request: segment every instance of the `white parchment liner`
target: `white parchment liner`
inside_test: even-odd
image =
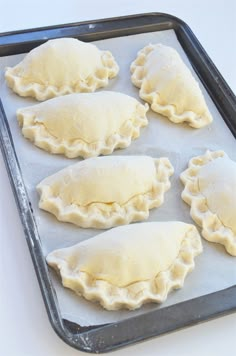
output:
[[[148,127],[142,129],[140,138],[133,142],[129,148],[115,152],[114,155],[145,154],[155,157],[168,157],[175,168],[175,173],[171,180],[172,185],[171,190],[166,193],[164,203],[160,208],[151,210],[149,221],[159,221],[178,220],[189,223],[193,223],[189,213],[189,207],[181,199],[181,192],[183,188],[178,176],[187,166],[188,160],[193,156],[202,154],[208,149],[214,150],[221,149],[225,150],[232,159],[236,160],[236,144],[233,136],[204,88],[200,83],[201,88],[214,119],[211,125],[202,129],[194,129],[185,124],[176,125],[150,110],[148,114],[149,123]],[[22,136],[15,114],[18,108],[35,104],[36,100],[18,97],[6,85],[4,79],[4,68],[18,63],[25,55],[17,55],[0,58],[0,94],[8,119],[23,177],[33,209],[45,256],[54,249],[69,246],[102,232],[102,230],[82,229],[70,224],[58,222],[52,215],[38,209],[38,198],[35,186],[44,178],[71,164],[76,163],[78,159],[71,160],[58,155],[52,155],[36,147]],[[116,321],[144,313],[144,312],[161,308],[229,287],[236,283],[236,258],[228,255],[222,246],[203,241],[204,251],[196,260],[195,270],[187,276],[183,290],[173,291],[163,305],[149,304],[136,311],[126,311],[108,312],[98,305],[87,301],[61,286],[58,276],[52,271],[51,277],[56,290],[62,316],[81,325],[91,325]],[[136,57],[137,52],[147,44],[160,42],[173,47],[178,51],[184,61],[191,70],[194,76],[198,78],[191,66],[173,30],[158,32],[148,33],[99,41],[94,42],[101,49],[106,49],[112,52],[120,67],[120,71],[118,77],[111,81],[106,90],[120,91],[135,97],[139,100],[138,89],[133,86],[130,80],[130,64]]]

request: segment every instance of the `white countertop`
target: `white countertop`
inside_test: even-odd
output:
[[[236,92],[236,52],[235,48],[236,28],[236,2],[228,0],[184,0],[180,1],[167,0],[163,2],[151,0],[139,1],[124,0],[112,1],[72,0],[60,1],[48,0],[34,1],[0,0],[1,7],[0,18],[0,32],[88,20],[148,12],[165,12],[179,17],[189,25],[234,92]],[[7,356],[19,356],[23,355],[42,356],[74,356],[84,354],[66,345],[54,332],[49,322],[28,249],[3,160],[0,153],[0,185],[1,189],[0,210],[0,236],[1,240],[0,259],[0,355]],[[114,354],[124,356],[132,354],[141,355],[187,356],[235,355],[236,313],[227,316],[147,341],[119,350]]]

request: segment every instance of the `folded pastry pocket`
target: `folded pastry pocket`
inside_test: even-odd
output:
[[[131,65],[131,77],[132,83],[140,89],[139,94],[141,98],[151,104],[152,110],[169,118],[172,122],[177,123],[188,122],[191,127],[198,128],[208,125],[212,121],[212,117],[209,111],[198,83],[175,49],[161,44],[150,44],[139,51],[136,59]]]
[[[205,239],[209,241],[219,243],[223,245],[229,254],[236,256],[236,163],[229,158],[224,151],[207,151],[204,155],[195,157],[190,160],[188,169],[181,174],[181,179],[185,187],[182,193],[182,199],[191,206],[190,213],[194,221],[202,227],[202,234]]]
[[[135,99],[127,95],[117,92],[101,91],[103,92],[73,94],[51,99],[45,102],[33,106],[22,108],[17,111],[17,117],[24,136],[29,139],[37,146],[51,153],[58,154],[63,154],[68,157],[72,158],[80,156],[85,158],[94,156],[111,154],[116,148],[124,148],[130,145],[132,140],[140,136],[140,128],[146,126],[148,123],[146,116],[148,105],[142,105]]]
[[[119,68],[112,55],[109,51],[104,51],[100,50],[93,44],[87,43],[71,38],[59,38],[50,40],[30,51],[19,64],[14,67],[7,67],[5,74],[6,82],[10,88],[20,96],[29,96],[41,101],[57,96],[63,95],[76,92],[92,92],[101,87],[108,86],[108,79],[114,77],[118,74]]]
[[[100,228],[104,229],[136,221],[147,219],[149,215],[149,209],[160,206],[164,200],[164,194],[170,187],[170,182],[169,178],[173,173],[173,167],[167,158],[160,158],[156,159],[148,156],[109,156],[103,157],[90,158],[70,166],[45,179],[37,185],[37,189],[40,195],[39,207],[55,215],[59,221],[70,222],[85,228]]]
[[[47,257],[47,263],[60,274],[63,286],[69,288],[91,301],[97,301],[107,310],[117,310],[122,308],[131,309],[139,308],[143,303],[154,302],[159,303],[164,301],[171,290],[180,288],[183,286],[186,275],[194,269],[194,257],[202,252],[201,238],[195,226],[176,221],[167,222],[150,222],[123,226],[115,228],[70,247],[53,251]]]

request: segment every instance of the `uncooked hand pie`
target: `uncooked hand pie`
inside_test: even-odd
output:
[[[21,62],[12,68],[8,67],[6,70],[5,76],[8,86],[15,92],[21,96],[30,96],[42,101],[53,97],[76,92],[90,92],[94,91],[98,88],[108,86],[108,78],[112,78],[117,75],[119,68],[112,55],[109,51],[101,51],[94,44],[87,43],[71,38],[59,38],[50,40],[30,51]]]
[[[202,235],[206,240],[219,243],[223,245],[229,254],[236,256],[236,163],[229,158],[224,151],[217,151],[213,152],[207,151],[204,155],[192,158],[189,163],[189,168],[181,174],[181,179],[185,186],[182,196],[183,200],[191,206],[190,213],[195,222],[202,227]]]
[[[122,308],[135,309],[148,302],[163,302],[171,290],[180,288],[183,286],[186,275],[194,268],[194,257],[202,252],[201,238],[195,226],[175,221],[168,222],[151,222],[136,224],[115,228],[73,246],[51,252],[47,257],[47,263],[60,274],[63,286],[69,288],[91,301],[99,301],[104,308],[110,310],[117,310]]]
[[[132,222],[146,219],[149,215],[149,209],[160,206],[164,200],[164,194],[170,187],[170,182],[169,178],[173,173],[173,167],[167,158],[161,158],[157,159],[146,156],[108,156],[102,157],[90,158],[81,162],[74,164],[43,180],[37,187],[40,196],[39,207],[55,215],[59,221],[70,222],[85,228],[107,228]]]
[[[175,49],[161,44],[154,45],[150,44],[139,51],[136,59],[131,65],[131,77],[132,83],[140,89],[139,94],[141,98],[151,104],[152,110],[163,115],[168,117],[172,122],[177,123],[188,122],[191,127],[200,128],[207,125],[213,120],[205,102],[203,95],[197,82]]]
[[[148,109],[148,105],[142,105],[136,99],[121,93],[104,91],[97,93],[88,93],[72,94],[52,99],[40,104],[20,109],[16,112],[24,136],[34,142],[35,145],[51,153],[56,153],[63,154],[70,158],[81,156],[85,158],[94,156],[110,154],[117,148],[124,148],[130,145],[132,139],[137,138],[140,134],[140,128],[148,124],[146,113]]]

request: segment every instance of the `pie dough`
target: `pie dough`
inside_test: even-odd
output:
[[[202,234],[205,239],[209,241],[219,243],[223,245],[229,254],[236,256],[236,163],[229,158],[224,151],[207,151],[205,155],[192,158],[189,163],[189,168],[181,174],[181,179],[185,186],[182,196],[183,200],[191,206],[190,214],[195,222],[202,227]]]
[[[131,77],[132,83],[140,89],[139,94],[141,98],[151,104],[152,110],[163,115],[168,117],[172,122],[177,123],[188,122],[191,127],[200,128],[207,125],[212,121],[212,117],[208,109],[199,85],[192,75],[191,72],[182,60],[180,56],[175,49],[161,44],[150,44],[139,51],[136,59],[131,65]]]
[[[148,123],[146,116],[148,105],[142,105],[136,99],[121,93],[104,91],[97,93],[92,93],[72,94],[52,99],[34,106],[20,109],[16,113],[24,136],[34,142],[35,145],[51,153],[62,154],[70,158],[81,156],[85,158],[94,156],[110,154],[117,148],[125,148],[131,144],[131,140],[140,136],[140,128],[146,126]]]
[[[108,156],[102,157],[90,158],[84,161],[74,164],[43,180],[37,187],[40,196],[39,207],[53,214],[61,221],[73,223],[84,228],[99,228],[104,229],[136,221],[147,219],[149,215],[149,209],[160,206],[164,200],[164,194],[170,187],[170,182],[169,178],[173,173],[173,167],[167,158],[161,158],[157,159],[146,156]]]
[[[110,310],[117,310],[122,308],[131,309],[139,308],[143,303],[154,302],[160,303],[166,300],[169,291],[183,287],[186,275],[195,268],[194,257],[202,252],[201,238],[195,226],[176,221],[168,222],[151,222],[128,225],[115,228],[70,247],[53,251],[47,257],[47,263],[61,274],[63,286],[71,289],[91,301],[99,301],[104,308]]]
[[[101,51],[94,44],[87,43],[71,38],[59,38],[50,40],[30,51],[20,63],[13,68],[9,67],[6,70],[5,77],[9,87],[20,96],[30,96],[42,101],[53,97],[76,92],[93,92],[98,88],[108,86],[108,78],[113,78],[118,74],[119,68],[112,55],[109,51]]]

